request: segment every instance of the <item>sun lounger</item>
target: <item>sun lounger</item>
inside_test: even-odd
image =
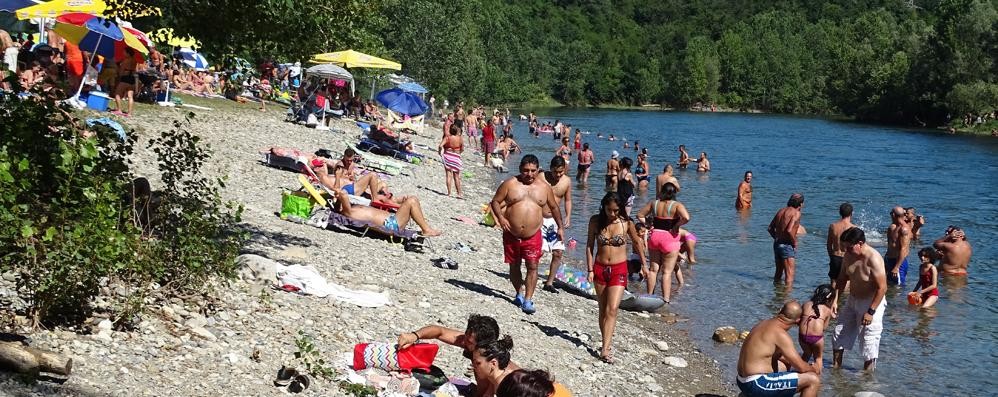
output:
[[[424,156],[420,154],[403,150],[400,150],[388,143],[367,138],[362,138],[357,146],[361,149],[371,153],[388,156],[400,160],[410,162],[414,159],[419,159],[420,162],[424,160]]]
[[[372,168],[390,175],[397,175],[404,171],[409,164],[404,162],[387,157],[378,155],[370,152],[364,151],[366,153],[363,157],[363,165],[368,168]],[[362,152],[357,146],[344,141],[345,145],[353,149],[358,153]]]
[[[413,230],[403,229],[397,231],[387,229],[382,225],[378,225],[353,219],[333,211],[327,207],[317,207],[306,224],[320,228],[354,234],[363,237],[371,237],[382,238],[392,243],[402,244],[406,251],[422,252],[425,247],[426,239]]]
[[[270,167],[296,172],[301,172],[303,167],[301,163],[296,159],[292,157],[279,156],[273,153],[262,153],[262,160],[260,162]]]

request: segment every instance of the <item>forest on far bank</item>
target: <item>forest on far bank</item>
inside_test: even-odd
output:
[[[251,8],[240,0],[205,0],[189,1],[149,0],[164,11],[162,19],[147,22],[191,34],[204,42],[204,51],[212,56],[237,55],[250,59],[306,60],[313,54],[350,48],[393,59],[403,64],[403,72],[426,84],[438,97],[477,103],[517,103],[552,100],[568,105],[628,105],[657,104],[684,108],[697,103],[783,113],[842,114],[862,120],[918,125],[937,125],[998,109],[998,0],[874,0],[786,1],[658,0],[260,0]]]

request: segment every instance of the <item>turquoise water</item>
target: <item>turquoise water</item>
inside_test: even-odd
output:
[[[583,263],[586,220],[594,213],[604,192],[602,182],[606,160],[613,149],[636,160],[634,149],[623,149],[622,143],[596,139],[596,131],[638,141],[650,150],[652,176],[678,157],[677,146],[684,143],[693,157],[706,150],[713,169],[709,174],[676,170],[683,189],[679,198],[687,206],[693,220],[685,227],[699,235],[698,264],[685,270],[687,285],[677,292],[669,309],[691,319],[686,325],[693,339],[719,362],[729,378],[734,380],[738,346],[715,345],[709,338],[714,328],[730,324],[743,331],[776,311],[788,297],[806,301],[816,285],[827,282],[827,257],[824,244],[827,225],[838,219],[837,208],[845,200],[855,205],[854,222],[864,228],[871,243],[884,253],[884,232],[890,221],[887,213],[894,205],[913,206],[929,221],[911,250],[908,286],[890,288],[877,372],[864,375],[858,351],[847,351],[843,370],[831,370],[831,327],[826,335],[823,395],[850,395],[859,390],[872,390],[888,395],[994,395],[998,382],[988,374],[998,373],[998,306],[988,303],[997,301],[996,248],[989,243],[998,237],[998,139],[941,135],[933,132],[784,116],[665,112],[574,110],[536,110],[543,121],[559,119],[592,134],[583,136],[597,154],[588,188],[574,188],[573,226],[567,235],[581,240],[578,249],[568,251],[569,263]],[[934,309],[922,312],[906,305],[905,294],[917,280],[917,250],[940,236],[948,225],[963,226],[975,250],[968,279],[941,279],[941,299]],[[802,222],[809,232],[800,239],[795,287],[790,293],[772,285],[773,256],[766,228],[772,217],[793,191],[805,193]],[[527,135],[525,123],[516,123],[516,140],[546,166],[558,145],[549,134],[534,138]],[[732,207],[737,186],[745,170],[753,171],[754,208],[748,216],[740,216]],[[644,192],[637,197],[636,206],[646,203],[651,197]],[[575,178],[574,156],[569,175]],[[515,173],[517,157],[508,166]]]

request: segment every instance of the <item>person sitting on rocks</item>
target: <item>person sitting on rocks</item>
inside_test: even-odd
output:
[[[490,316],[471,314],[468,319],[465,331],[448,328],[438,325],[427,325],[413,332],[402,333],[398,336],[397,343],[399,350],[404,349],[421,340],[436,340],[454,346],[462,348],[464,357],[472,359],[472,352],[477,349],[479,344],[487,344],[495,341],[499,338],[500,330],[497,321]],[[483,381],[476,378],[476,382],[482,385]]]
[[[820,388],[819,368],[803,360],[799,354],[793,341],[787,332],[801,321],[802,309],[798,302],[790,301],[785,304],[776,316],[762,321],[752,328],[741,349],[737,365],[737,386],[746,397],[793,396],[797,391],[804,397],[816,397]]]
[[[521,368],[511,361],[511,352],[513,348],[512,338],[507,335],[502,338],[488,343],[478,343],[476,348],[472,352],[472,365],[476,383],[472,397],[491,397],[496,395],[498,387],[509,374]]]
[[[355,220],[382,226],[389,231],[394,232],[400,231],[407,226],[411,219],[420,227],[422,236],[432,237],[443,234],[438,230],[431,228],[427,222],[419,201],[415,196],[409,196],[403,201],[395,213],[367,206],[355,206],[350,204],[348,193],[343,190],[334,190],[333,210],[343,215]]]

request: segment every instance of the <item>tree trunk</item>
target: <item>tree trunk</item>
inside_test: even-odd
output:
[[[54,352],[37,349],[25,346],[17,342],[0,342],[0,368],[6,369],[20,373],[36,374],[40,372],[44,372],[66,376],[70,375],[72,368],[72,359],[68,357]]]

